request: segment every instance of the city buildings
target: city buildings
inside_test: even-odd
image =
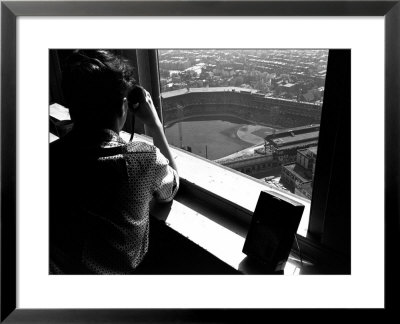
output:
[[[159,51],[159,65],[161,80],[162,92],[180,89],[188,87],[223,87],[232,86],[257,90],[265,94],[269,94],[283,98],[301,101],[314,102],[320,99],[309,94],[305,97],[301,96],[319,88],[324,85],[326,72],[327,50],[204,50],[194,50],[165,50]]]
[[[198,49],[187,50],[159,50],[159,64],[164,123],[166,128],[189,119],[206,117],[231,116],[237,118],[248,124],[269,127],[273,132],[262,135],[262,131],[253,134],[261,137],[260,143],[250,143],[247,148],[216,159],[218,163],[259,179],[272,177],[287,189],[310,199],[312,190],[312,174],[305,164],[304,159],[297,160],[300,155],[311,161],[308,157],[314,150],[307,148],[317,147],[327,64],[328,50],[286,50]],[[183,140],[182,148],[192,145]],[[179,137],[182,144],[181,125]]]
[[[302,196],[311,200],[312,194],[313,181],[315,172],[315,166],[317,155],[317,146],[313,146],[305,149],[299,149],[297,152],[296,161],[292,163],[283,164],[281,170],[281,178],[280,182],[287,188],[292,192],[298,195]]]

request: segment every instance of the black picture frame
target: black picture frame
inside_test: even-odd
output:
[[[399,162],[400,147],[399,138],[399,101],[400,69],[399,65],[400,51],[400,7],[399,0],[394,1],[146,1],[63,2],[59,1],[2,1],[1,6],[1,316],[0,320],[9,323],[25,322],[54,323],[119,322],[228,322],[239,321],[255,316],[265,316],[262,310],[245,310],[209,309],[205,310],[133,309],[16,309],[16,302],[16,184],[16,56],[16,19],[20,16],[384,16],[385,20],[385,181],[385,310],[394,306],[394,299],[388,299],[394,293],[396,276],[394,267],[389,265],[395,254],[394,244],[390,244],[399,233]],[[374,262],[372,257],[365,262]]]

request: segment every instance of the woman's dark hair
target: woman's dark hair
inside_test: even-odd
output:
[[[69,108],[72,121],[76,124],[85,124],[86,127],[102,127],[115,117],[121,107],[123,100],[135,85],[135,80],[133,76],[134,69],[127,60],[109,50],[76,50],[67,59],[65,67],[62,76],[62,87],[67,107]]]

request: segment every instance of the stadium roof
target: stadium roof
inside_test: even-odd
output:
[[[161,97],[163,98],[167,98],[176,96],[188,93],[194,93],[215,92],[222,92],[231,91],[251,93],[256,93],[258,90],[244,88],[236,87],[203,87],[201,88],[190,88],[190,91],[186,88],[161,93]]]
[[[165,99],[173,97],[190,93],[200,93],[215,92],[213,93],[222,92],[234,92],[241,93],[256,94],[264,97],[270,99],[276,100],[280,102],[284,102],[305,105],[315,108],[316,107],[320,107],[320,104],[311,102],[299,101],[292,99],[280,98],[274,97],[268,94],[259,93],[258,90],[238,87],[203,87],[199,88],[190,88],[188,91],[188,88],[184,88],[176,90],[169,91],[161,93],[161,99]]]
[[[289,135],[273,139],[270,138],[268,141],[277,147],[285,147],[290,145],[297,144],[303,142],[318,140],[319,132],[320,131],[316,131],[312,132],[299,134],[295,134],[294,136]]]

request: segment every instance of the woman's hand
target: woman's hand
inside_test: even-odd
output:
[[[133,89],[129,96],[131,101],[135,116],[139,119],[149,128],[151,137],[153,138],[153,142],[155,146],[159,148],[160,151],[169,161],[170,166],[177,171],[177,167],[174,159],[169,148],[167,140],[164,133],[163,127],[160,120],[158,116],[151,97],[148,91],[147,91],[142,87],[138,86],[134,89]]]
[[[138,102],[139,103],[133,104],[134,112],[135,116],[147,126],[151,128],[162,127],[161,122],[159,118],[151,97],[150,93],[142,87],[137,86],[138,89],[133,90],[138,92],[136,94]]]

